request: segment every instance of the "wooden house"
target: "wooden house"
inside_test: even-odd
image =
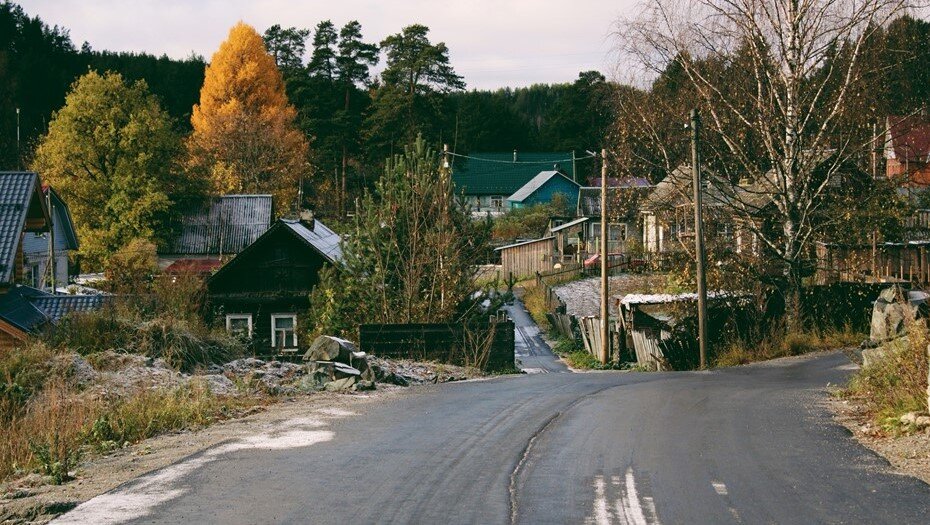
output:
[[[45,185],[42,189],[51,219],[51,230],[46,232],[29,232],[24,234],[23,239],[24,272],[23,283],[39,289],[51,289],[53,281],[55,288],[67,286],[70,278],[69,256],[79,248],[77,234],[67,205],[52,187]]]
[[[628,254],[639,250],[640,228],[639,214],[640,204],[653,188],[647,179],[636,177],[627,178],[609,178],[607,192],[608,217],[607,252],[612,255]],[[577,216],[587,218],[580,233],[582,254],[592,255],[600,252],[601,223],[602,219],[601,200],[602,188],[597,186],[580,188],[577,204]],[[595,179],[591,182],[600,183],[600,179]]]
[[[309,218],[304,220],[279,220],[255,241],[244,249],[207,280],[208,299],[214,322],[222,323],[228,331],[250,341],[255,352],[263,354],[291,353],[307,346],[301,321],[311,308],[308,296],[319,281],[319,272],[326,266],[342,263],[342,255],[339,236],[319,221]]]
[[[536,273],[551,270],[558,261],[554,259],[555,253],[555,236],[547,236],[542,238],[524,241],[500,247],[494,250],[500,253],[502,274],[506,277],[511,276],[520,279],[532,276]]]

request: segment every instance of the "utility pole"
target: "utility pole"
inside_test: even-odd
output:
[[[608,230],[607,223],[608,219],[607,206],[607,166],[606,149],[601,149],[601,156],[602,163],[601,172],[601,229],[600,249],[601,259],[601,301],[600,308],[601,326],[601,337],[600,360],[603,365],[609,361],[610,352],[608,295],[609,291],[608,271],[607,236]]]
[[[20,108],[16,107],[16,132],[17,154],[17,163],[18,169],[22,169],[21,159],[22,159],[20,143]]]
[[[56,271],[55,244],[55,236],[54,232],[55,220],[55,210],[51,198],[51,187],[49,187],[46,194],[47,206],[51,220],[49,226],[49,257],[48,264],[50,280],[50,287],[53,295],[57,294]]]
[[[701,174],[701,162],[699,148],[699,137],[700,119],[698,109],[693,109],[690,116],[693,184],[694,196],[694,225],[695,241],[698,307],[698,333],[700,360],[700,368],[704,369],[707,365],[707,298],[705,268],[705,253],[702,220],[702,204],[703,184]]]

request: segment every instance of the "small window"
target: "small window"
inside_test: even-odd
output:
[[[243,339],[251,339],[253,330],[252,315],[250,314],[228,314],[226,317],[226,330],[231,335]]]
[[[499,195],[491,196],[490,201],[492,209],[493,208],[499,209],[503,207],[504,203],[504,197]]]
[[[272,330],[272,347],[284,349],[297,348],[296,323],[296,315],[292,314],[275,314],[271,316]]]

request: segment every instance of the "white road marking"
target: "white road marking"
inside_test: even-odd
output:
[[[725,484],[721,482],[715,481],[711,481],[714,489],[718,495],[724,496],[728,495],[728,490]]]
[[[594,517],[596,525],[610,525],[612,522],[606,494],[606,483],[603,476],[597,475],[594,480],[595,490]]]
[[[277,425],[278,432],[259,433],[222,445],[208,449],[202,454],[138,478],[123,488],[98,496],[85,502],[52,522],[59,525],[78,524],[112,525],[144,517],[156,506],[181,496],[185,491],[180,479],[201,467],[229,453],[245,450],[281,450],[308,446],[334,439],[334,432],[320,429],[326,425],[321,419],[307,418],[295,418]],[[348,411],[337,409],[322,409],[317,412],[322,416],[331,418],[354,414]]]

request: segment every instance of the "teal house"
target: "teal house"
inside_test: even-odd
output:
[[[573,152],[520,152],[514,151],[510,153],[474,153],[467,156],[457,156],[452,166],[452,179],[456,192],[470,207],[476,216],[499,215],[508,212],[514,204],[508,199],[522,189],[542,172],[557,171],[563,174],[570,181],[574,179],[573,173],[575,161]],[[576,186],[570,198],[575,199],[578,193]]]
[[[539,204],[549,204],[557,194],[563,195],[569,203],[574,203],[578,200],[580,185],[559,171],[553,170],[539,173],[507,199],[512,208],[521,208]]]

